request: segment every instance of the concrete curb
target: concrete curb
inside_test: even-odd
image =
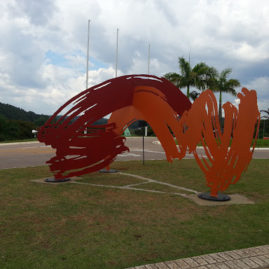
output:
[[[28,144],[44,144],[38,141],[29,141],[27,142],[16,142],[4,143],[0,143],[0,146],[13,145]]]

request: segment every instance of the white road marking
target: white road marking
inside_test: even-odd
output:
[[[159,151],[155,151],[144,149],[144,152],[155,153],[161,154],[165,154],[165,152],[161,151],[163,152]],[[130,149],[131,151],[142,152],[143,152],[143,149]]]
[[[124,154],[119,154],[116,156],[121,157],[127,157],[129,156],[134,157],[138,157],[142,155],[131,153],[122,153]]]

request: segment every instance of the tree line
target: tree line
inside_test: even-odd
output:
[[[48,115],[37,114],[31,111],[28,112],[20,108],[7,104],[0,103],[0,141],[26,139],[33,138],[32,130],[34,130],[41,126],[46,122],[49,117]]]

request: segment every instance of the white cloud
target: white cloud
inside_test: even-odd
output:
[[[239,45],[237,50],[235,52],[234,50],[234,55],[240,60],[253,62],[257,62],[268,59],[269,57],[269,53],[267,50],[269,46],[268,46],[267,42],[264,43],[257,46],[253,46],[247,43],[248,42],[243,42],[243,43]]]
[[[161,0],[129,0],[125,1],[111,0],[64,0],[2,0],[0,4],[0,33],[1,37],[0,50],[0,101],[18,106],[28,110],[45,113],[52,113],[65,101],[85,88],[85,61],[87,34],[87,20],[91,18],[90,58],[89,85],[91,86],[104,80],[114,77],[114,72],[116,28],[120,28],[119,37],[119,74],[136,73],[147,73],[147,47],[151,43],[151,58],[150,73],[160,75],[170,71],[178,72],[177,58],[184,55],[187,59],[190,51],[192,65],[202,61],[215,66],[219,71],[228,67],[234,68],[231,76],[239,79],[244,86],[257,89],[260,108],[267,108],[269,101],[268,81],[269,63],[269,15],[269,6],[267,0],[254,1],[250,0],[173,0],[169,1]],[[66,62],[59,64],[57,60],[47,59],[48,50],[63,57]],[[232,100],[234,97],[227,95],[226,100]]]
[[[268,99],[269,93],[269,74],[268,77],[259,77],[250,82],[246,87],[249,89],[252,89],[256,90],[257,94],[259,111],[260,110],[264,110],[269,108],[269,97]]]

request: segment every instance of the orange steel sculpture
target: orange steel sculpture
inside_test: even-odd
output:
[[[147,75],[130,75],[112,79],[90,88],[75,96],[58,109],[39,131],[38,140],[56,149],[56,156],[47,162],[56,179],[80,175],[96,171],[109,165],[114,160],[116,156],[124,151],[129,150],[124,144],[123,131],[136,120],[143,120],[147,121],[160,141],[169,162],[176,158],[181,160],[185,155],[187,151],[192,152],[198,164],[206,176],[207,183],[211,190],[211,196],[216,197],[219,191],[225,191],[229,185],[237,182],[251,160],[255,144],[255,142],[250,150],[255,132],[259,126],[260,115],[258,110],[256,92],[252,90],[242,89],[242,93],[237,94],[240,101],[239,110],[230,103],[225,103],[223,107],[225,114],[224,130],[222,131],[219,124],[217,103],[214,95],[209,89],[203,92],[192,105],[185,95],[166,79]],[[95,121],[103,117],[112,112],[110,119],[106,125],[94,125]],[[207,159],[199,156],[195,148],[200,141],[203,145]],[[179,141],[177,147],[174,137]],[[256,131],[255,140],[258,132]]]
[[[219,191],[223,191],[227,189],[230,184],[235,184],[239,179],[243,171],[247,169],[249,162],[251,161],[258,133],[260,120],[260,114],[257,105],[256,91],[243,88],[241,93],[237,95],[240,100],[239,110],[229,102],[225,103],[223,107],[225,114],[224,129],[222,133],[219,122],[218,109],[216,99],[214,95],[210,90],[206,90],[196,100],[189,111],[185,112],[180,120],[181,134],[180,145],[184,150],[188,147],[189,151],[193,153],[196,160],[201,169],[205,173],[207,184],[211,190],[210,196],[216,197]],[[196,144],[201,142],[206,154],[207,158],[200,157],[196,150]],[[252,146],[254,133],[255,135],[254,142]]]

